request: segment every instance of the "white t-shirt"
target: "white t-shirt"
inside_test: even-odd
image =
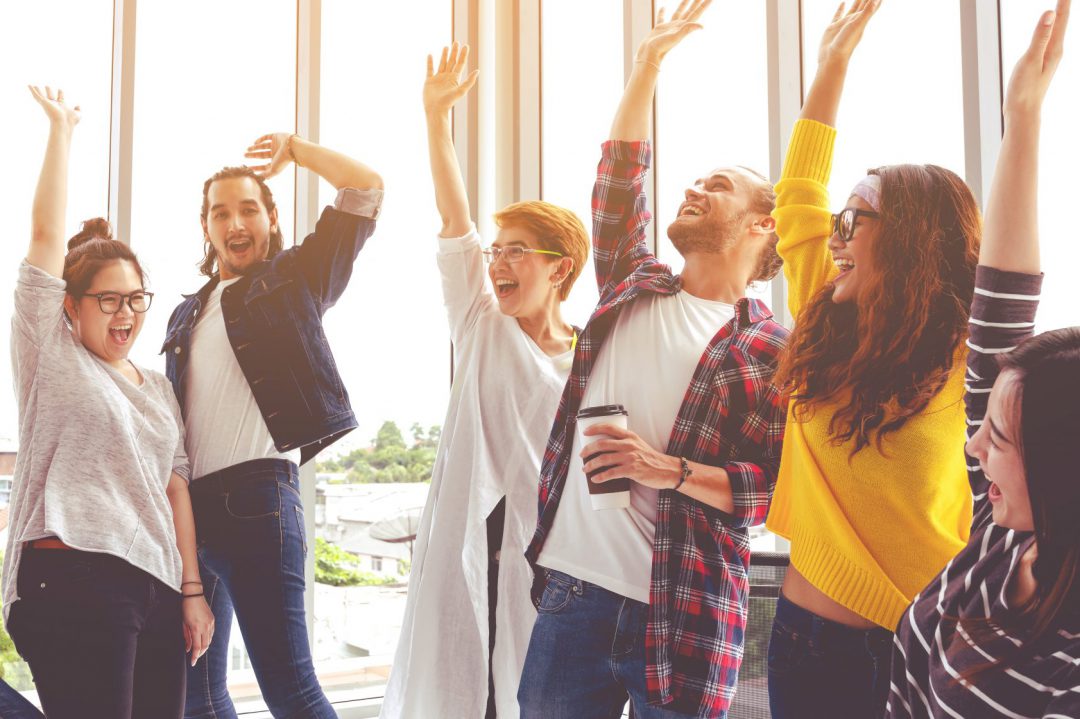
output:
[[[191,476],[195,480],[218,470],[251,460],[267,458],[285,459],[299,464],[300,449],[284,453],[278,451],[229,341],[221,306],[221,295],[241,278],[219,281],[209,296],[193,330],[191,341],[191,359],[182,389],[184,398],[187,454],[191,463]]]
[[[683,291],[671,296],[653,295],[639,299],[622,311],[594,364],[581,407],[621,403],[628,412],[628,427],[653,448],[666,452],[676,418],[694,373],[710,341],[734,316],[734,305],[697,298]],[[631,505],[625,509],[594,510],[591,506],[581,456],[582,444],[575,430],[566,484],[554,523],[538,559],[538,565],[566,573],[632,599],[648,604],[658,491],[631,481]]]

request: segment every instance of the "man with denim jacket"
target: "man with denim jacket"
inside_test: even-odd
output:
[[[249,148],[247,156],[268,161],[254,168],[225,168],[204,183],[202,213],[205,255],[201,271],[211,279],[194,295],[186,296],[171,316],[164,348],[167,372],[183,408],[192,472],[191,495],[196,522],[203,585],[184,585],[184,595],[205,595],[215,615],[217,632],[208,651],[189,673],[185,717],[237,717],[227,689],[229,631],[235,611],[260,689],[274,717],[337,717],[316,679],[308,640],[304,600],[304,559],[307,550],[297,468],[357,425],[323,330],[322,314],[337,301],[350,279],[354,260],[373,230],[382,200],[382,178],[361,163],[292,134],[266,135]],[[312,234],[301,244],[284,250],[276,206],[265,182],[293,162],[315,173],[339,189],[334,207],[325,209]]]

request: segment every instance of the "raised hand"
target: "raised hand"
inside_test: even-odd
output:
[[[845,3],[841,3],[824,33],[819,48],[818,65],[825,65],[831,61],[848,61],[859,43],[870,19],[880,6],[882,0],[855,0],[850,9],[845,12]]]
[[[665,8],[659,10],[654,27],[639,46],[636,56],[637,61],[655,64],[657,67],[669,51],[682,41],[689,34],[703,27],[698,21],[713,0],[682,0],[669,21],[665,21]]]
[[[1015,66],[1004,98],[1003,109],[1007,118],[1016,113],[1039,113],[1050,83],[1063,56],[1063,45],[1072,0],[1059,0],[1055,12],[1047,12],[1043,14],[1035,31],[1028,49],[1021,57]]]
[[[60,88],[55,91],[50,87],[41,88],[36,86],[27,86],[35,99],[43,108],[52,125],[59,125],[70,130],[76,126],[81,118],[79,106],[70,107],[65,101],[63,92]]]
[[[463,79],[462,74],[467,66],[469,51],[468,45],[460,46],[456,41],[451,48],[443,48],[437,72],[435,71],[433,57],[428,54],[427,61],[427,73],[423,91],[424,111],[429,114],[446,114],[456,102],[466,95],[476,82],[479,70],[474,70]]]
[[[269,159],[267,163],[259,165],[252,165],[251,169],[264,179],[269,179],[281,173],[294,160],[289,148],[290,133],[279,132],[260,136],[245,152],[245,158],[262,159]]]

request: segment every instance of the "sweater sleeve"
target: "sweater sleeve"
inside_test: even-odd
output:
[[[780,182],[776,186],[777,200],[773,215],[776,220],[779,239],[777,250],[782,259],[788,289],[789,309],[795,320],[809,301],[837,273],[826,243],[831,233],[831,216],[827,186],[829,180],[836,132],[833,127],[811,120],[799,120],[794,128],[784,165]]]

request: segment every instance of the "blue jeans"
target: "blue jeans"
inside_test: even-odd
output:
[[[795,605],[780,594],[768,651],[768,676],[770,707],[773,719],[820,717],[849,717],[853,719],[876,719],[883,715],[889,687],[893,633],[880,627],[862,630],[825,619]]]
[[[557,571],[546,570],[547,579],[529,645],[518,692],[521,719],[618,719],[629,697],[637,719],[679,719],[688,716],[646,703],[645,656],[645,639],[648,605],[625,597]]]
[[[6,682],[0,681],[0,719],[44,719],[44,715],[19,693],[9,686]]]
[[[10,608],[8,630],[18,650],[29,664],[44,711],[50,719],[119,719],[181,719],[187,677],[180,594],[146,572],[113,555],[65,549],[26,549],[23,553],[17,576],[18,599]]]
[[[332,719],[337,716],[318,683],[309,646],[304,605],[306,540],[297,466],[284,460],[263,459],[239,464],[192,481],[190,488],[199,546],[200,569],[207,599],[215,617],[216,630],[209,650],[189,672],[185,718],[190,719],[233,719],[237,716],[226,687],[229,659],[229,637],[234,611],[262,694],[274,718]]]

